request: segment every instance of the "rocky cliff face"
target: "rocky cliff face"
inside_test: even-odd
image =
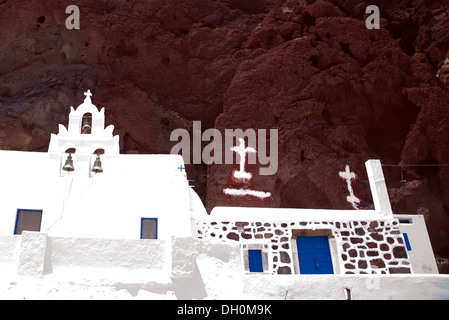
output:
[[[80,30],[68,30],[65,26],[67,3],[62,1],[40,1],[2,0],[0,7],[0,149],[47,151],[50,133],[57,133],[57,123],[67,123],[69,106],[82,102],[84,90],[91,88],[95,105],[106,107],[106,124],[114,124],[119,135],[122,153],[169,153],[175,142],[170,142],[170,133],[179,127],[192,131],[192,121],[201,120],[203,130],[214,127],[223,132],[227,128],[279,129],[279,170],[274,176],[258,176],[258,165],[247,166],[254,175],[252,187],[273,193],[272,197],[263,201],[225,196],[222,191],[236,165],[187,165],[189,178],[195,179],[196,189],[210,209],[218,205],[323,208],[351,208],[346,199],[348,190],[337,174],[348,165],[358,176],[353,188],[364,208],[372,206],[364,165],[368,158],[378,158],[385,164],[398,164],[402,166],[384,167],[394,212],[421,213],[425,215],[435,252],[441,259],[441,271],[445,271],[444,258],[449,258],[449,75],[447,57],[449,46],[449,3],[434,0],[371,1],[381,9],[381,29],[369,31],[365,26],[365,4],[358,1],[342,0],[250,0],[246,1],[226,0],[80,1]]]

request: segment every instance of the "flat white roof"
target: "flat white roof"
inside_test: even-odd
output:
[[[376,220],[390,220],[392,217],[385,216],[374,210],[344,210],[310,209],[276,208],[241,207],[215,207],[211,212],[211,214],[203,219],[205,221],[246,221],[250,222],[265,221],[269,222],[274,221],[284,222],[289,221],[325,221]]]

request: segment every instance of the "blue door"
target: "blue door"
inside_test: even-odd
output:
[[[261,250],[248,250],[249,268],[251,273],[252,272],[263,272],[262,254]]]
[[[297,237],[298,259],[299,259],[300,271],[301,274],[333,274],[333,269],[328,238],[325,236],[303,236]]]

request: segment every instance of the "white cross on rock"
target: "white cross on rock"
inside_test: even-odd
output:
[[[231,150],[239,154],[240,158],[240,166],[239,171],[234,171],[233,174],[236,179],[250,179],[252,178],[252,174],[248,172],[245,171],[246,158],[246,154],[250,152],[255,154],[256,150],[253,148],[249,147],[245,147],[245,143],[244,139],[240,138],[239,141],[239,145],[235,147],[232,147]]]
[[[246,154],[250,152],[252,153],[256,153],[255,149],[251,147],[246,147],[244,139],[239,138],[239,145],[231,148],[231,150],[239,154],[240,158],[240,165],[239,170],[233,170],[233,177],[239,180],[249,180],[252,178],[252,174],[245,171],[246,158]],[[222,190],[226,195],[237,196],[252,196],[261,199],[272,197],[270,192],[259,191],[248,189],[239,188],[241,189],[226,188]]]
[[[354,194],[351,181],[352,180],[356,178],[356,174],[355,173],[350,171],[350,169],[349,165],[346,165],[345,170],[346,171],[339,172],[339,176],[345,180],[346,180],[347,185],[349,193],[349,194],[346,199],[353,207],[354,209],[358,210],[358,204],[360,203],[360,199],[357,198]]]

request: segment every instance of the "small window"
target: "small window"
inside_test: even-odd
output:
[[[157,239],[157,218],[141,218],[141,239]]]
[[[39,232],[40,231],[42,215],[42,210],[34,210],[18,209],[17,214],[15,227],[14,234],[17,235],[21,235],[23,231],[35,231]]]
[[[413,219],[411,218],[400,218],[398,219],[400,224],[413,224]]]
[[[244,262],[244,266],[245,272],[258,272],[262,273],[265,272],[269,272],[268,253],[269,249],[269,245],[265,243],[250,243],[242,245],[242,257]]]
[[[249,268],[250,272],[263,272],[262,252],[262,250],[248,250],[248,252]]]

